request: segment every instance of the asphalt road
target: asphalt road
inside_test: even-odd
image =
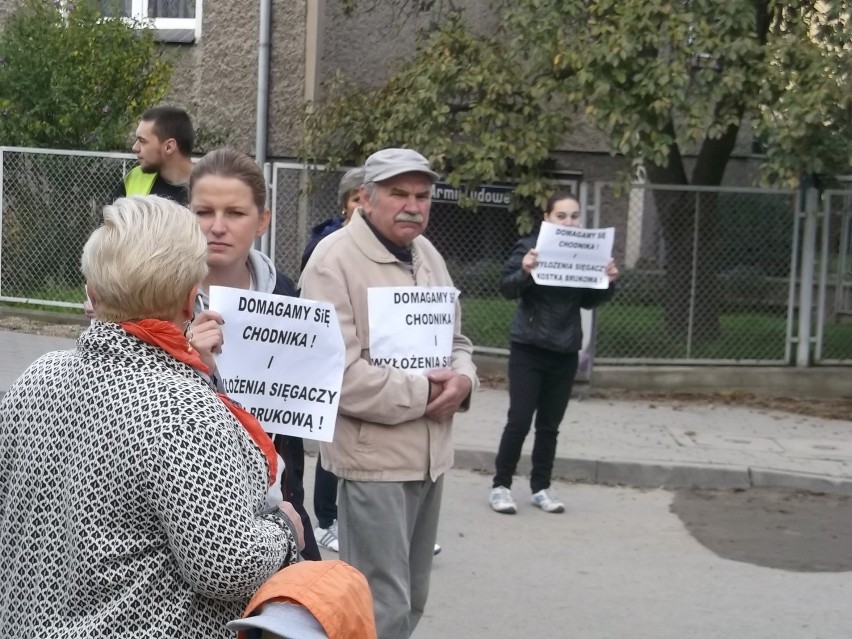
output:
[[[430,600],[414,639],[544,638],[715,639],[723,637],[845,639],[852,635],[852,535],[852,502],[845,498],[766,491],[666,491],[558,483],[553,486],[568,507],[565,515],[544,514],[528,504],[526,481],[516,481],[515,495],[520,508],[516,516],[493,514],[487,503],[489,477],[468,471],[453,471],[447,476],[439,538],[444,550],[435,560]]]

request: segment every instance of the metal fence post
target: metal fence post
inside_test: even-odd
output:
[[[793,335],[796,318],[796,306],[799,254],[801,244],[800,239],[801,215],[798,200],[795,200],[792,208],[793,220],[792,239],[790,257],[788,292],[785,338],[785,351],[784,360],[785,364],[793,364],[793,345],[799,339]]]
[[[271,175],[272,168],[270,162],[264,162],[261,168],[262,170],[266,187],[266,196],[267,198],[266,205],[271,211],[274,206],[274,198],[273,200],[270,193]],[[271,238],[271,231],[272,219],[274,219],[274,213],[272,213],[270,223],[266,233],[259,239],[259,246],[256,247],[265,255],[272,258],[270,236]]]
[[[699,252],[698,245],[699,241],[700,207],[700,200],[701,192],[695,192],[695,198],[693,224],[693,243],[691,271],[690,292],[689,298],[686,352],[686,356],[688,359],[692,357],[692,350],[693,336],[695,321],[695,313],[698,278],[698,266]]]
[[[298,247],[294,253],[295,256],[305,245],[309,231],[309,217],[310,213],[309,208],[310,203],[309,200],[310,176],[308,166],[305,165],[299,174],[298,191],[297,195],[298,199],[296,223],[296,239],[295,246]]]
[[[3,218],[4,198],[5,186],[3,169],[4,165],[4,150],[0,147],[0,295],[2,295],[2,248],[4,236]]]
[[[647,181],[647,174],[643,165],[639,164],[636,168],[634,179],[634,183],[630,185],[628,203],[624,266],[628,269],[634,268],[639,260],[641,253],[642,232],[645,212],[644,202],[645,196],[645,185]]]
[[[816,188],[811,187],[805,192],[803,238],[802,243],[798,319],[798,337],[796,363],[796,367],[808,367],[811,363],[811,338],[813,293],[815,270],[817,231],[817,211],[819,194]]]
[[[276,258],[277,246],[276,240],[277,236],[278,214],[278,174],[279,172],[277,163],[270,164],[271,176],[270,206],[271,214],[270,228],[268,233],[269,237],[270,250],[268,256],[275,262]]]
[[[813,353],[813,362],[819,362],[822,358],[822,351],[825,325],[826,321],[827,287],[829,264],[831,258],[830,249],[830,230],[831,222],[830,205],[831,197],[825,196],[822,211],[822,232],[820,254],[820,267],[818,277],[818,288],[816,322],[816,332]]]

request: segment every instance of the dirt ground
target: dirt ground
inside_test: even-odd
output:
[[[19,332],[57,337],[63,337],[75,339],[80,335],[85,326],[81,323],[58,324],[54,323],[48,323],[28,318],[7,316],[8,317],[0,317],[0,330],[15,331]]]
[[[762,396],[740,391],[728,393],[643,392],[612,389],[592,388],[586,397],[603,399],[645,401],[651,404],[664,404],[684,407],[694,403],[743,406],[758,409],[779,411],[816,417],[847,421],[852,420],[852,398],[824,399]],[[482,376],[481,383],[491,388],[503,389],[507,387],[506,378],[498,376]]]
[[[588,396],[595,398],[644,401],[685,406],[695,402],[745,406],[759,409],[780,411],[838,420],[852,420],[852,398],[840,399],[809,399],[759,396],[745,392],[703,394],[697,393],[686,393],[634,392],[615,389],[598,389],[591,390]],[[79,336],[85,326],[81,321],[70,320],[74,323],[52,323],[34,319],[16,316],[0,317],[0,330],[18,331],[27,333],[69,338],[73,339]],[[506,389],[506,378],[499,376],[482,376],[481,383],[491,388]]]

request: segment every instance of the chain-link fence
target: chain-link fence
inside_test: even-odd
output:
[[[471,195],[482,203],[474,209],[458,207],[459,192],[448,185],[438,183],[434,188],[429,224],[425,234],[444,257],[455,285],[461,292],[463,329],[478,348],[504,350],[508,348],[508,328],[517,302],[504,299],[498,291],[503,265],[518,237],[517,214],[509,210],[511,188],[507,186],[483,187]],[[301,256],[312,227],[341,213],[336,189],[343,172],[308,171],[298,164],[276,163],[273,167],[272,191],[275,211],[272,242],[276,266],[292,277],[298,276]],[[579,185],[577,181],[563,178],[561,187],[576,192]]]
[[[54,306],[80,306],[85,298],[80,262],[83,245],[100,220],[100,210],[123,175],[136,161],[133,155],[77,152],[0,147],[0,300],[46,304]]]
[[[586,226],[616,227],[613,255],[622,272],[616,297],[598,310],[596,326],[596,355],[599,360],[624,363],[649,362],[786,363],[790,361],[791,327],[790,280],[796,192],[778,190],[675,188],[640,186],[621,191],[609,183],[586,185]],[[483,190],[479,199],[486,203],[473,210],[460,209],[444,184],[435,188],[427,236],[445,258],[456,286],[462,291],[464,331],[480,349],[507,349],[508,330],[517,302],[500,297],[498,290],[503,265],[517,238],[517,214],[508,210],[509,188],[502,198],[500,187]],[[276,165],[274,186],[276,218],[275,237],[276,264],[290,274],[298,273],[300,256],[311,227],[339,213],[336,190],[340,174],[306,173],[300,165]],[[578,184],[568,184],[566,189],[577,191]],[[306,198],[297,195],[309,185]]]
[[[609,184],[596,184],[590,198],[592,225],[616,229],[613,255],[621,270],[616,297],[597,312],[597,338],[596,351],[599,361],[620,362],[681,361],[685,363],[786,363],[790,361],[790,281],[796,193],[792,191],[635,185],[624,192]]]
[[[316,225],[340,215],[341,209],[337,196],[338,182],[344,171],[338,173],[325,171],[320,167],[309,169],[298,163],[273,163],[272,168],[272,204],[273,218],[271,226],[271,254],[278,268],[296,281],[300,273],[301,258],[312,228]]]
[[[816,327],[814,350],[815,363],[852,363],[852,191],[835,191],[824,192],[819,257],[818,289],[816,298],[814,322]]]
[[[596,359],[608,363],[793,363],[804,299],[811,299],[810,354],[815,363],[852,363],[852,191],[824,192],[822,210],[814,214],[823,221],[812,242],[803,230],[802,204],[796,191],[637,185],[621,190],[608,183],[579,184],[576,180],[564,186],[580,194],[587,227],[616,227],[614,255],[621,271],[617,296],[596,313]],[[79,306],[84,297],[79,261],[83,243],[100,218],[100,209],[117,183],[136,160],[130,155],[0,147],[0,300],[60,306]],[[479,349],[506,349],[515,302],[503,299],[497,291],[503,265],[517,238],[517,215],[507,208],[510,187],[485,187],[476,194],[481,203],[475,210],[459,209],[453,188],[436,186],[427,236],[445,257],[455,283],[462,292],[464,330]],[[337,187],[341,173],[309,172],[301,165],[279,163],[266,167],[272,183],[273,226],[268,248],[279,268],[292,277],[298,277],[302,252],[312,227],[339,214]],[[812,260],[816,263],[811,278],[804,267]],[[809,298],[798,293],[813,290]]]

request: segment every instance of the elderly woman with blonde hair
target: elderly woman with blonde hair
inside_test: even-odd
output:
[[[91,235],[83,251],[82,268],[97,319],[81,336],[74,351],[49,353],[32,364],[0,402],[0,625],[4,637],[120,636],[202,638],[230,636],[224,625],[238,615],[260,585],[281,568],[297,560],[302,536],[301,524],[290,504],[264,510],[267,485],[276,472],[274,448],[255,419],[209,386],[209,370],[180,329],[191,320],[197,287],[207,273],[207,244],[193,215],[185,208],[159,197],[130,197],[104,208],[104,224]]]

